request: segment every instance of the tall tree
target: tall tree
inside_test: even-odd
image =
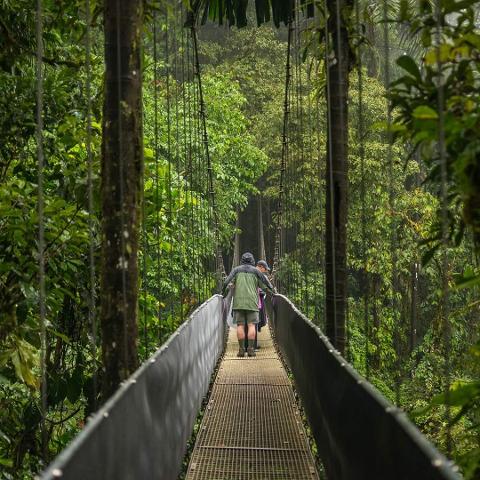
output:
[[[102,230],[101,313],[102,345],[104,367],[103,394],[107,397],[114,392],[120,382],[133,372],[137,365],[137,319],[138,273],[137,257],[139,240],[140,210],[142,199],[142,184],[143,170],[141,57],[143,12],[143,0],[133,0],[122,2],[116,0],[106,0],[104,6],[105,60],[106,65],[101,178]]]
[[[326,175],[326,291],[326,334],[340,353],[344,352],[346,340],[346,307],[347,285],[346,250],[348,201],[347,195],[348,187],[348,106],[349,72],[353,56],[350,51],[348,28],[348,22],[353,6],[353,0],[327,0],[329,18],[327,26],[331,40],[329,49],[332,54],[329,59],[327,91],[328,105],[328,134],[327,149],[328,155]]]

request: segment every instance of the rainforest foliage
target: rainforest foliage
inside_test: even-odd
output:
[[[345,12],[353,55],[348,92],[348,175],[347,276],[347,359],[386,396],[406,410],[422,431],[445,453],[452,435],[452,456],[467,478],[480,478],[480,373],[478,256],[480,251],[479,70],[480,32],[478,26],[479,1],[442,1],[440,28],[431,2],[388,2],[389,55],[385,55],[385,24],[377,2],[360,2],[360,27],[353,10]],[[0,478],[30,478],[68,444],[103,400],[99,394],[102,377],[99,324],[90,317],[98,317],[101,207],[100,202],[104,61],[102,3],[92,0],[89,29],[83,1],[44,1],[44,110],[47,337],[46,347],[48,448],[45,456],[41,449],[40,334],[38,275],[38,194],[35,125],[36,86],[34,5],[30,0],[0,1],[0,360]],[[218,237],[225,258],[232,258],[236,218],[252,198],[262,196],[267,258],[273,260],[282,155],[287,29],[266,24],[256,28],[253,9],[247,12],[249,26],[239,29],[207,24],[199,28],[199,56],[206,117],[206,133],[203,128],[198,77],[189,30],[177,18],[181,3],[146,2],[142,59],[144,176],[139,265],[138,345],[139,361],[145,360],[215,288],[215,235],[205,138],[211,163],[219,227]],[[325,61],[333,61],[325,47],[325,13],[319,7],[314,20],[299,20],[292,44],[286,167],[281,261],[278,266],[278,285],[318,326],[325,327],[325,207],[328,109]],[[91,39],[90,63],[86,57],[86,36]],[[439,101],[447,106],[439,122]],[[93,265],[88,253],[93,245]]]

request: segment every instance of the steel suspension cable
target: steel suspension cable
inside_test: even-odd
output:
[[[301,157],[302,145],[302,137],[303,133],[302,128],[301,94],[300,40],[300,26],[299,21],[300,13],[298,0],[296,0],[295,29],[294,52],[295,76],[295,88],[293,92],[296,117],[295,126],[295,152],[292,156],[291,178],[292,180],[292,192],[290,205],[291,219],[291,227],[293,235],[293,240],[291,260],[292,266],[291,270],[292,274],[292,293],[295,301],[301,303],[301,299],[298,295],[298,279],[299,257],[298,246],[299,224],[301,225],[300,212],[297,212],[298,196],[298,173],[302,159]]]
[[[289,92],[289,103],[290,115],[287,135],[289,139],[286,158],[285,201],[285,222],[284,226],[285,244],[285,256],[288,262],[284,273],[286,280],[286,294],[293,297],[292,287],[293,273],[293,252],[294,250],[292,234],[293,230],[293,205],[294,175],[294,162],[296,151],[295,141],[297,113],[295,109],[296,105],[295,101],[296,79],[296,65],[295,61],[296,35],[295,21],[293,21],[292,57],[292,67],[291,88]]]
[[[217,285],[217,289],[221,284],[222,278],[226,277],[225,269],[220,246],[221,241],[220,236],[218,214],[216,200],[213,170],[209,148],[209,144],[205,106],[198,49],[198,42],[197,31],[193,22],[191,29],[193,44],[197,78],[200,107],[200,114],[202,125],[203,140],[207,164],[208,182],[208,188],[211,205],[211,210],[213,218],[213,225],[215,246]]]
[[[292,275],[293,276],[291,265],[292,239],[291,231],[292,229],[292,199],[293,171],[292,173],[293,157],[295,152],[294,143],[295,111],[294,94],[296,73],[295,68],[295,64],[293,61],[293,51],[295,48],[295,36],[292,38],[292,57],[290,61],[293,63],[291,70],[291,85],[288,93],[289,115],[289,122],[287,126],[287,138],[288,140],[286,152],[286,171],[285,182],[284,221],[283,226],[284,248],[283,255],[286,262],[285,264],[286,268],[283,268],[283,276],[285,279],[285,295],[291,296]],[[292,35],[295,35],[295,29],[294,25],[292,25]]]
[[[314,145],[315,131],[313,109],[312,98],[313,92],[313,88],[311,76],[311,71],[309,71],[307,76],[308,94],[307,104],[308,116],[308,158],[312,163],[314,160]],[[307,188],[303,187],[304,197],[304,240],[306,246],[308,241],[306,239],[308,230],[307,225],[307,198],[314,198],[314,184],[312,178],[307,193]],[[305,264],[303,275],[304,279],[304,284],[306,312],[307,318],[313,318],[310,314],[310,304],[309,283],[307,275],[307,265]],[[314,226],[312,221],[310,234],[312,239],[314,238]],[[304,170],[303,175],[304,182],[308,172]],[[314,281],[312,277],[312,283],[316,289]],[[315,124],[318,130],[318,124]],[[314,202],[312,206],[314,209]]]
[[[279,267],[280,262],[283,221],[284,214],[285,186],[285,178],[288,149],[288,136],[289,114],[289,95],[291,76],[291,67],[290,63],[292,32],[292,19],[289,19],[288,26],[287,54],[285,80],[284,103],[282,135],[282,147],[280,173],[279,186],[279,194],[276,231],[273,263],[272,268],[272,277],[277,288],[281,288],[284,286],[279,284],[276,273]]]
[[[336,258],[334,222],[334,205],[333,182],[333,158],[332,135],[331,92],[330,79],[330,53],[328,21],[328,9],[327,0],[324,1],[325,17],[325,56],[326,78],[327,104],[327,114],[328,124],[327,133],[328,137],[327,141],[328,145],[328,160],[327,162],[329,174],[327,191],[328,191],[329,209],[331,238],[330,237],[332,261],[331,270],[332,274],[333,308],[334,343],[336,343],[337,321],[337,304],[336,281]],[[325,295],[325,301],[328,302],[327,295]],[[326,249],[327,251],[327,242]]]
[[[299,122],[300,132],[300,164],[298,168],[298,173],[301,177],[301,192],[300,199],[302,206],[300,213],[300,222],[299,229],[302,238],[300,244],[303,248],[298,249],[298,257],[299,274],[297,275],[300,291],[300,297],[303,310],[308,314],[308,304],[307,285],[306,256],[301,253],[306,250],[306,199],[307,188],[306,177],[306,152],[305,137],[306,133],[305,120],[305,115],[304,94],[308,94],[307,105],[310,98],[310,92],[308,86],[308,77],[306,86],[303,82],[302,77],[304,73],[304,69],[302,65],[301,48],[300,1],[297,0],[298,22],[297,20],[298,50],[297,48],[299,78],[298,87],[299,114],[300,114]],[[305,21],[304,14],[301,18]]]
[[[172,196],[174,186],[177,187],[177,181],[180,170],[180,161],[179,112],[179,85],[178,56],[179,52],[178,35],[177,29],[179,18],[178,4],[175,2],[173,13],[174,13],[173,34],[173,49],[174,53],[173,64],[173,71],[174,93],[175,103],[174,107],[175,123],[175,134],[174,138],[175,142],[175,176],[170,172],[170,195]],[[174,263],[175,259],[174,254],[174,249],[170,247],[169,263],[170,273],[170,277],[173,281],[175,272]],[[170,302],[170,313],[172,320],[175,313],[175,281],[172,293],[172,299]],[[173,227],[173,201],[172,203],[170,243],[173,247],[174,238]],[[180,267],[178,287],[181,293],[182,275],[182,270]],[[181,230],[180,226],[177,230],[177,235]],[[181,297],[180,304],[181,306]]]
[[[39,278],[39,310],[40,332],[40,358],[41,380],[41,444],[43,460],[47,460],[48,443],[46,424],[47,406],[47,377],[46,354],[47,341],[46,320],[45,252],[44,180],[44,138],[43,127],[44,74],[43,59],[43,5],[42,0],[37,0],[36,9],[36,120],[37,166],[38,198],[37,210],[38,214],[38,256]]]
[[[181,91],[182,103],[182,131],[183,153],[183,158],[184,160],[182,172],[185,172],[187,167],[188,150],[187,129],[187,119],[186,112],[187,108],[186,93],[186,78],[185,57],[187,54],[187,39],[185,33],[185,28],[181,28],[181,43],[182,47],[181,64],[181,83],[182,87]],[[184,309],[183,307],[185,283],[183,276],[184,267],[187,259],[185,242],[184,241],[182,228],[178,228],[178,244],[181,249],[180,262],[181,266],[180,279],[180,319],[183,323],[184,315]],[[180,193],[184,188],[183,196],[185,194],[185,202],[187,202],[187,188],[185,174],[178,170],[179,184],[178,188]],[[182,24],[184,24],[187,18],[183,18]],[[187,227],[187,219],[185,219],[185,227]],[[180,175],[182,175],[181,182],[180,181]]]
[[[175,84],[174,71],[172,75],[171,54],[171,42],[174,59],[174,67],[175,69],[176,55],[175,43],[176,41],[176,19],[175,14],[173,19],[170,18],[168,5],[166,11],[166,31],[165,40],[166,76],[166,91],[167,101],[166,105],[167,113],[167,180],[166,184],[167,194],[167,227],[166,229],[169,248],[168,249],[168,277],[172,276],[172,263],[173,247],[172,242],[173,236],[172,232],[173,228],[173,208],[172,185],[172,165],[173,159],[172,136],[172,108],[171,101],[172,89],[171,85],[172,77]],[[172,301],[166,301],[170,315],[172,317]],[[172,31],[173,41],[170,40],[170,28]],[[169,281],[172,282],[172,277]],[[175,144],[175,151],[177,147]]]
[[[342,59],[341,31],[342,13],[340,7],[340,1],[335,1],[335,25],[337,37],[337,56],[336,56],[338,64],[338,79],[340,96],[348,95],[348,92],[343,91],[343,83],[341,77],[343,57]],[[349,327],[348,302],[348,294],[345,306],[345,322],[346,322],[344,334],[344,339],[339,339],[338,328],[338,321],[336,317],[335,322],[335,343],[337,348],[338,343],[344,343],[347,354],[347,360],[350,360],[349,337],[348,339]],[[342,108],[339,109],[340,123],[341,125],[345,125],[345,121],[349,122],[344,117],[344,113]],[[334,234],[334,216],[331,220],[332,233]],[[337,267],[335,258],[333,256],[334,266],[333,270],[336,270]],[[336,293],[334,296],[334,303],[337,303]],[[337,314],[338,309],[335,309]],[[332,184],[332,191],[333,189],[333,182]]]
[[[195,126],[197,153],[196,162],[196,181],[197,195],[199,199],[199,204],[202,208],[199,211],[200,232],[199,251],[199,268],[201,284],[201,295],[202,301],[206,299],[207,293],[208,273],[205,264],[205,259],[208,255],[208,223],[207,219],[208,213],[206,208],[209,208],[208,195],[208,179],[207,186],[204,184],[206,173],[202,168],[205,169],[205,162],[202,156],[204,153],[204,143],[201,128],[199,92],[196,72],[196,61],[194,55],[195,103]]]
[[[203,265],[202,261],[205,253],[205,236],[206,238],[202,196],[201,192],[202,188],[201,184],[201,180],[204,176],[201,170],[202,165],[201,156],[202,151],[201,148],[203,144],[200,139],[200,125],[198,85],[196,81],[196,65],[194,49],[192,47],[192,78],[193,82],[192,86],[193,90],[193,126],[195,153],[194,162],[192,170],[192,178],[195,195],[199,208],[197,209],[198,213],[195,220],[199,225],[200,232],[198,244],[197,266],[198,270],[198,283],[199,299],[203,300],[205,296],[205,278]]]
[[[325,250],[325,240],[324,217],[324,204],[322,200],[323,196],[321,191],[318,195],[319,211],[318,225],[320,226],[320,240],[318,243],[320,247],[318,254],[321,263],[322,277],[323,286],[322,284],[323,301],[321,305],[321,316],[320,318],[318,311],[315,317],[323,319],[322,324],[322,328],[325,328],[325,310],[326,288]],[[315,109],[315,123],[317,127],[317,133],[316,137],[317,141],[318,161],[318,179],[320,187],[322,187],[324,183],[324,172],[322,169],[322,160],[324,152],[321,149],[321,143],[320,128],[318,128],[320,124],[320,92],[317,92],[317,95]],[[324,65],[325,71],[328,68]],[[327,152],[325,152],[325,157],[327,156]],[[317,308],[317,301],[315,307]]]
[[[117,103],[118,115],[117,128],[119,155],[119,165],[120,199],[121,209],[120,207],[121,238],[122,276],[122,317],[124,365],[124,369],[123,376],[126,378],[128,371],[128,342],[127,319],[127,302],[126,279],[126,252],[125,235],[124,200],[125,196],[124,187],[124,162],[123,153],[122,130],[123,123],[122,120],[122,70],[121,47],[120,17],[121,13],[120,0],[116,0],[116,36],[117,86]]]
[[[448,234],[448,167],[446,149],[445,126],[445,97],[443,73],[441,55],[440,51],[442,39],[442,4],[440,0],[435,0],[435,41],[437,76],[438,74],[437,87],[438,119],[438,150],[440,163],[441,187],[440,198],[441,196],[441,238],[442,248],[441,253],[442,275],[442,284],[441,311],[443,319],[443,334],[445,357],[444,369],[445,383],[444,389],[445,399],[445,420],[447,425],[446,436],[446,446],[447,454],[450,455],[452,450],[451,418],[450,397],[451,373],[450,351],[451,349],[451,327],[449,319],[448,250],[449,239]]]
[[[141,208],[142,235],[141,239],[142,257],[141,282],[142,288],[141,287],[143,305],[142,312],[143,346],[144,350],[143,355],[143,362],[149,357],[148,339],[148,330],[147,326],[148,322],[148,292],[147,279],[148,275],[147,268],[148,243],[147,228],[146,224],[147,222],[146,202],[145,187],[145,172],[142,178],[143,201]],[[156,57],[156,9],[153,12],[153,39],[154,61],[153,68],[154,82],[153,80],[154,96],[155,96],[156,83],[155,78],[157,65],[155,61]],[[145,114],[144,116],[144,123],[145,121]]]
[[[361,254],[363,266],[364,284],[362,287],[363,299],[363,316],[365,335],[364,356],[365,354],[365,375],[368,381],[370,375],[369,366],[369,288],[368,265],[366,246],[366,185],[365,162],[365,147],[364,143],[365,139],[364,107],[363,96],[363,85],[362,40],[362,33],[359,1],[355,1],[355,13],[357,40],[357,70],[358,92],[358,123],[357,128],[358,134],[357,138],[359,146],[361,183],[360,188],[361,216]]]
[[[393,139],[391,134],[392,114],[390,106],[387,104],[387,156],[389,187],[389,196],[388,201],[391,218],[390,225],[390,239],[391,267],[392,271],[391,280],[392,297],[391,301],[392,315],[394,324],[393,328],[394,332],[394,348],[396,353],[395,364],[395,387],[396,405],[399,406],[401,401],[400,394],[401,383],[400,360],[400,328],[398,314],[398,306],[396,297],[398,290],[397,265],[397,252],[398,244],[395,205],[394,182],[394,169],[392,143]],[[383,0],[383,16],[384,56],[385,60],[384,67],[384,75],[385,89],[388,90],[390,83],[390,44],[389,29],[388,6],[387,0]]]
[[[165,231],[167,235],[167,244],[171,246],[172,212],[172,184],[171,180],[172,174],[171,170],[172,156],[172,139],[171,85],[170,33],[171,21],[169,13],[169,6],[165,7],[165,22],[164,55],[165,67],[164,65],[166,105],[166,140],[167,144],[166,149],[166,174],[163,179],[166,193],[166,204],[167,222]],[[159,338],[162,342],[164,330],[163,325],[166,319],[167,312],[165,310],[163,321],[161,315],[161,311],[162,305],[160,301],[162,292],[160,274],[158,270],[158,275],[159,281],[158,285],[159,293]],[[171,250],[168,253],[168,266],[170,266]],[[168,275],[171,274],[170,268],[168,268]],[[167,299],[164,303],[167,304]]]
[[[96,277],[94,251],[95,233],[94,193],[93,190],[93,164],[92,141],[92,92],[91,85],[92,81],[91,62],[91,19],[90,0],[86,0],[85,5],[85,9],[86,33],[85,38],[86,60],[86,82],[87,116],[86,141],[87,164],[88,227],[89,233],[89,253],[88,251],[89,275],[88,308],[88,317],[91,334],[91,352],[93,364],[93,407],[95,411],[97,407],[98,381],[97,354],[97,334],[96,311],[95,309],[96,301],[95,277]]]
[[[158,21],[156,13],[154,14],[153,43],[154,67],[153,73],[154,83],[154,162],[155,174],[154,179],[155,197],[155,264],[156,302],[156,307],[157,339],[161,338],[160,328],[161,322],[161,312],[160,289],[161,280],[160,275],[161,252],[160,243],[160,175],[159,152],[159,125],[158,76]]]
[[[194,178],[193,174],[194,162],[194,146],[195,136],[192,132],[195,126],[194,111],[192,107],[192,101],[194,105],[195,99],[194,70],[194,58],[192,53],[190,36],[187,36],[187,54],[188,76],[188,139],[189,145],[188,168],[188,174],[187,179],[189,183],[190,199],[190,231],[191,245],[192,253],[196,254],[192,257],[193,269],[193,289],[195,293],[195,301],[198,302],[200,295],[200,276],[198,268],[198,261],[197,256],[198,252],[198,248],[196,240],[197,236],[194,234],[195,222],[195,218],[194,199],[196,199],[194,192]]]

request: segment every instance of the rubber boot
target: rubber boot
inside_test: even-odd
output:
[[[239,350],[237,354],[237,357],[244,357],[246,352],[245,349],[244,344],[244,340],[238,340],[239,346]]]
[[[254,339],[250,340],[249,338],[248,343],[248,350],[247,348],[248,356],[251,357],[255,357],[256,355],[254,347],[255,340]]]

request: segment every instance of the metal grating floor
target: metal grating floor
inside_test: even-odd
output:
[[[260,349],[254,358],[237,358],[238,344],[235,330],[230,331],[225,355],[218,372],[190,461],[186,480],[277,480],[298,479],[319,480],[295,399],[291,383],[275,350],[268,327],[259,334]]]

